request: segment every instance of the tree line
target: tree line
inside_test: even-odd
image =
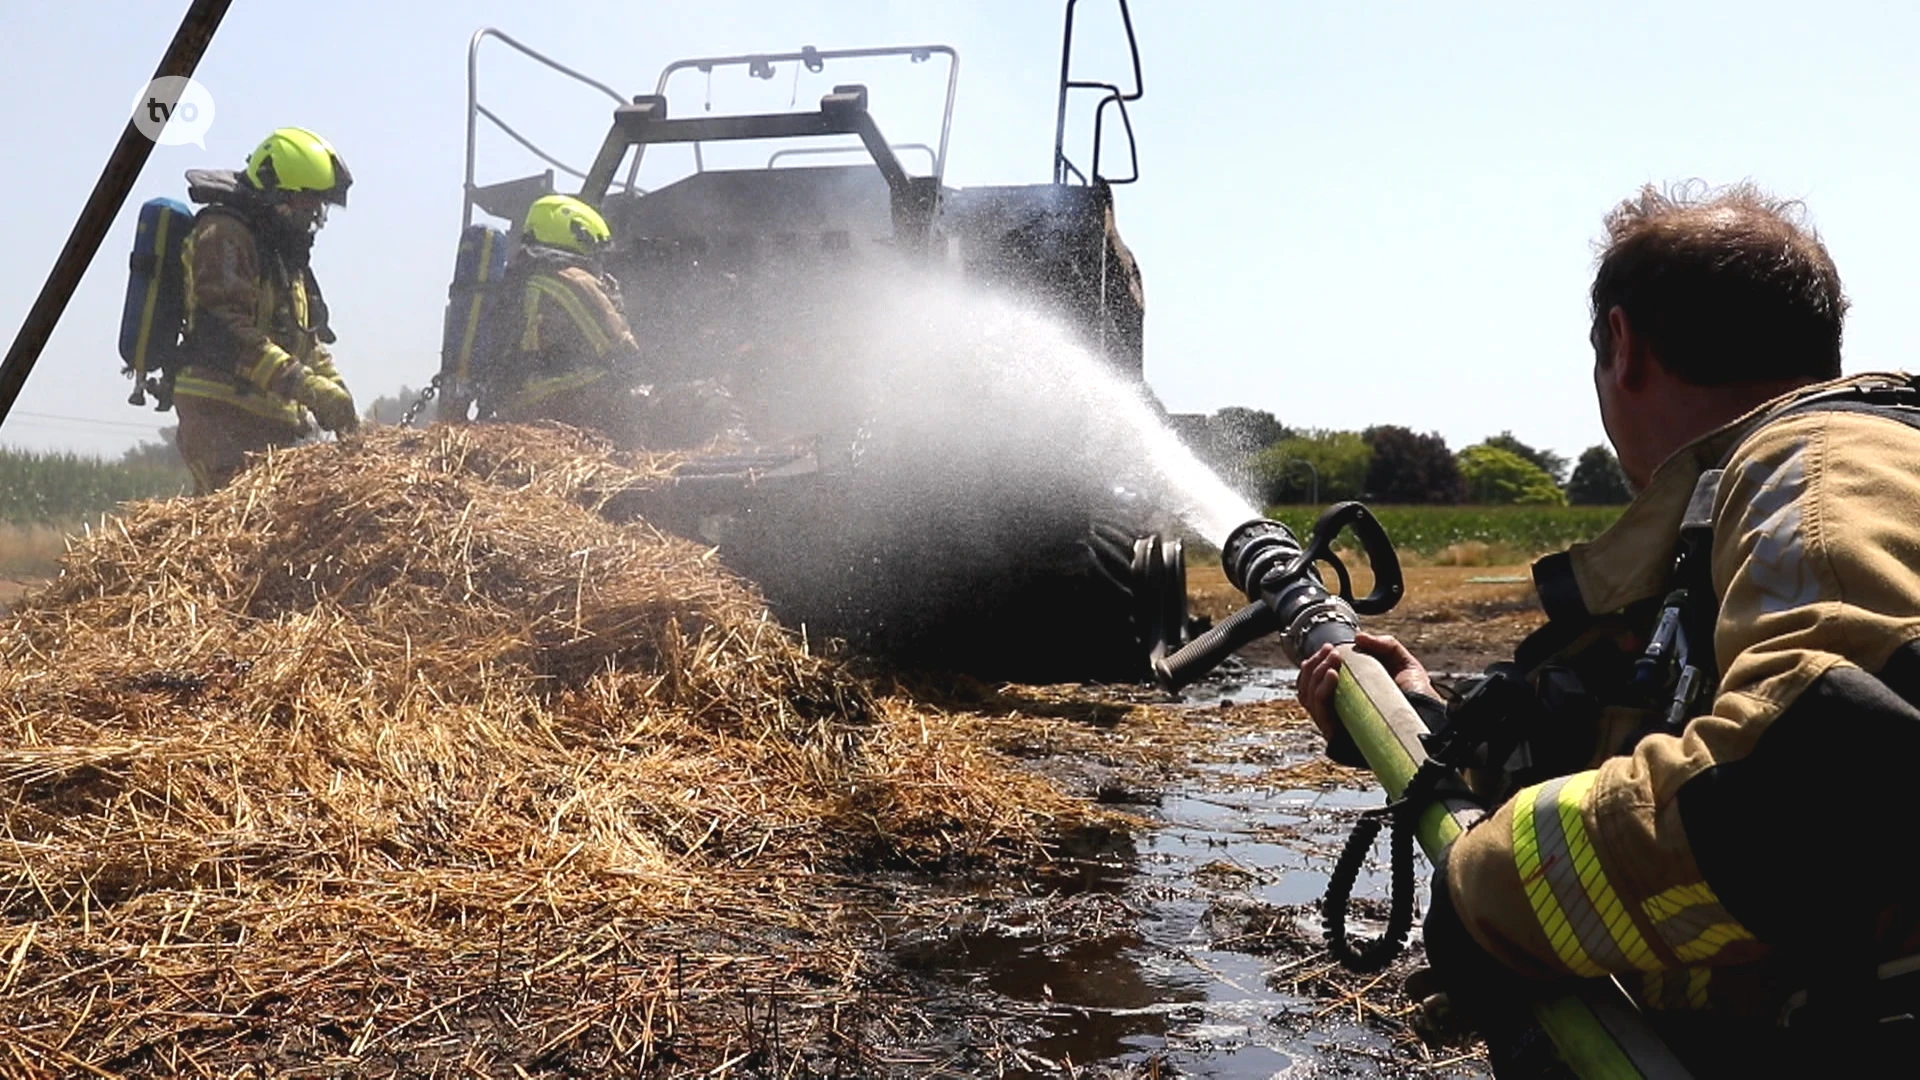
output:
[[[1631,493],[1614,453],[1602,444],[1589,447],[1573,462],[1553,451],[1528,446],[1507,430],[1455,452],[1437,432],[1421,434],[1400,425],[1376,425],[1359,431],[1290,428],[1266,410],[1227,406],[1211,414],[1180,415],[1170,418],[1183,440],[1204,461],[1245,494],[1266,504],[1321,504],[1348,499],[1404,505],[1620,505],[1630,501]],[[145,441],[123,454],[123,465],[179,466],[171,428],[165,428],[157,441]],[[376,398],[363,412],[374,423],[396,423],[419,394],[403,385],[396,394]]]
[[[1437,432],[1421,434],[1399,425],[1377,425],[1360,431],[1289,428],[1268,411],[1229,406],[1209,415],[1175,417],[1176,427],[1191,449],[1230,482],[1266,504],[1321,503],[1352,499],[1391,504],[1619,505],[1628,502],[1632,495],[1614,453],[1602,444],[1589,447],[1573,462],[1553,451],[1531,447],[1506,431],[1455,452]]]

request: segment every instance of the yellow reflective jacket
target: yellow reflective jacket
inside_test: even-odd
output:
[[[185,346],[187,362],[176,375],[173,392],[178,396],[215,400],[297,429],[308,427],[304,408],[289,395],[300,376],[308,370],[339,382],[341,378],[318,336],[320,328],[303,273],[294,273],[258,242],[251,227],[237,214],[214,207],[200,213],[183,250],[187,304]]]
[[[1567,553],[1580,606],[1603,622],[1656,603],[1668,592],[1679,531],[1700,477],[1732,452],[1714,492],[1711,568],[1719,608],[1712,644],[1720,678],[1710,709],[1675,734],[1647,734],[1622,755],[1601,747],[1595,767],[1522,789],[1456,843],[1448,859],[1448,884],[1466,927],[1483,947],[1512,967],[1540,977],[1621,975],[1647,1006],[1717,1009],[1748,1014],[1775,1013],[1801,976],[1786,973],[1774,945],[1829,894],[1837,904],[1869,874],[1868,857],[1852,858],[1845,829],[1830,830],[1825,843],[1776,838],[1765,820],[1717,821],[1699,810],[1704,790],[1748,758],[1782,716],[1793,716],[1792,731],[1840,731],[1851,716],[1913,706],[1885,689],[1888,671],[1920,656],[1920,432],[1896,420],[1857,412],[1810,411],[1763,422],[1782,405],[1834,387],[1889,377],[1867,375],[1802,389],[1686,446],[1664,462],[1612,529]],[[1780,822],[1811,800],[1845,804],[1845,776],[1806,777],[1806,791],[1779,790]],[[1879,919],[1871,946],[1880,962],[1912,950],[1913,922],[1903,908]],[[1874,746],[1836,748],[1856,761]]]
[[[531,419],[543,416],[543,406],[551,399],[603,382],[618,368],[635,363],[639,350],[611,282],[574,260],[553,254],[523,252],[505,284],[518,302],[505,307],[509,322],[494,339],[508,343],[502,356],[491,357],[482,377],[482,410],[506,419]]]

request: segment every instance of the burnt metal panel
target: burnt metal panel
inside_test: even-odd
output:
[[[1139,378],[1143,373],[1144,292],[1139,266],[1118,234],[1111,191],[1106,185],[1041,184],[968,188],[946,194],[939,226],[958,248],[968,275],[1011,291],[1037,297],[1067,315],[1092,347],[1117,369]]]

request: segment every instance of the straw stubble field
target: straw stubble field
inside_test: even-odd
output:
[[[610,494],[660,480],[670,460],[618,457],[582,436],[548,429],[388,432],[275,456],[214,497],[136,505],[77,544],[59,575],[0,627],[0,778],[9,796],[0,855],[0,1070],[10,1074],[500,1075],[704,1071],[747,1063],[768,1072],[880,1053],[890,1039],[863,943],[871,938],[858,872],[884,866],[959,866],[1035,856],[1050,836],[1118,821],[998,754],[983,719],[889,691],[839,658],[811,654],[700,547],[594,512]]]
[[[618,494],[667,482],[674,458],[621,455],[585,435],[556,428],[436,428],[423,433],[390,429],[268,457],[214,497],[135,504],[75,542],[59,574],[0,623],[0,782],[6,794],[0,882],[0,1076],[968,1075],[1033,1069],[1016,1022],[963,1015],[977,996],[948,994],[895,964],[892,947],[954,929],[958,886],[969,910],[1034,904],[1086,854],[1124,847],[1161,788],[1247,755],[1301,762],[1273,784],[1360,783],[1314,762],[1300,712],[1288,702],[1196,713],[1168,708],[1147,691],[990,687],[962,678],[882,673],[784,629],[708,549],[601,513]],[[1375,1005],[1379,1030],[1410,1046],[1404,1001]],[[1344,1002],[1358,994],[1321,962],[1315,992]],[[1133,933],[1113,926],[1067,927],[1071,898],[1049,921],[1083,937]],[[1200,574],[1201,606],[1228,600]]]

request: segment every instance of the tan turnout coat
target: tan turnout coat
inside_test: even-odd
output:
[[[1722,677],[1708,713],[1693,718],[1679,735],[1655,734],[1591,769],[1522,790],[1458,841],[1449,860],[1449,885],[1465,924],[1478,943],[1512,967],[1540,977],[1620,975],[1651,1006],[1761,1012],[1777,1008],[1788,985],[1770,966],[1770,949],[1725,908],[1701,871],[1679,810],[1680,789],[1705,770],[1749,756],[1764,732],[1824,675],[1848,667],[1875,674],[1903,647],[1920,639],[1920,432],[1895,420],[1852,412],[1815,411],[1759,422],[1783,403],[1868,375],[1791,394],[1681,449],[1661,466],[1612,529],[1570,552],[1573,574],[1587,612],[1610,613],[1667,593],[1680,526],[1699,477],[1737,446],[1716,489],[1712,550],[1713,587],[1722,600],[1712,646]],[[1818,873],[1816,852],[1782,860],[1782,873]],[[1844,799],[1844,779],[1824,778],[1805,797]],[[1847,866],[1832,866],[1833,888],[1846,888]]]

